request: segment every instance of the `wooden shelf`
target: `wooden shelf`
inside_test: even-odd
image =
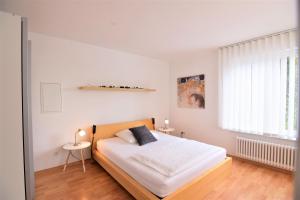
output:
[[[138,89],[140,88],[122,88],[114,87],[116,88],[111,88],[105,87],[107,88],[96,86],[80,86],[79,89],[82,90],[89,90],[106,91],[121,91],[138,92],[153,92],[157,91],[154,89],[144,88]]]

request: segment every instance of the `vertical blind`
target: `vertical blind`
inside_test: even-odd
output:
[[[235,131],[258,134],[264,134],[279,135],[285,137],[294,137],[297,129],[297,104],[299,79],[297,75],[298,65],[296,34],[295,29],[270,36],[263,37],[229,46],[220,48],[219,51],[219,123],[222,128]]]

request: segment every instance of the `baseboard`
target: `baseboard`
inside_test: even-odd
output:
[[[63,171],[64,164],[54,167],[46,169],[35,171],[35,175],[46,173],[48,173],[52,171],[57,171],[57,169],[61,168],[61,171]],[[76,165],[82,165],[82,161],[80,160],[81,161],[76,161],[68,163],[68,167],[70,167]],[[84,162],[89,162],[89,163],[91,162],[92,164],[93,160],[89,158],[84,160],[86,161]]]
[[[263,167],[277,171],[288,174],[293,175],[294,175],[294,172],[287,170],[279,168],[265,164],[258,162],[242,158],[239,157],[234,155],[228,154],[226,155],[229,156],[233,158],[234,159],[244,161],[258,166]]]

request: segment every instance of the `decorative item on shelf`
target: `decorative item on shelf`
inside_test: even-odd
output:
[[[134,86],[135,87],[125,86],[124,85],[118,86],[111,85],[107,86],[103,85],[96,86],[88,85],[86,86],[81,86],[77,89],[84,90],[91,90],[108,91],[123,91],[140,92],[153,92],[157,91],[155,89],[145,88]]]
[[[75,133],[75,144],[74,142],[73,146],[77,146],[81,144],[79,143],[77,143],[77,134],[82,137],[83,136],[87,135],[86,134],[86,132],[84,130],[80,129],[78,129]]]

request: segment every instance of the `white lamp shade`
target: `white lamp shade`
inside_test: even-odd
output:
[[[167,119],[165,119],[165,124],[169,124],[169,120]]]
[[[86,135],[86,132],[84,130],[80,129],[79,129],[78,133],[81,137],[82,136]]]

